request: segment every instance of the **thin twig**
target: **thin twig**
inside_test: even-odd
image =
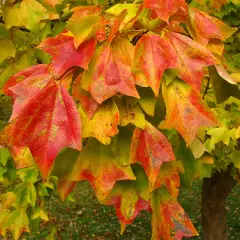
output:
[[[204,99],[209,89],[210,84],[210,80],[208,77],[208,80],[207,85],[203,94],[203,97],[202,98]]]

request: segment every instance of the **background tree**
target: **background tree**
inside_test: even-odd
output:
[[[25,0],[2,2],[0,33],[1,62],[0,69],[0,85],[2,93],[13,98],[14,104],[9,123],[2,121],[1,144],[1,157],[0,180],[6,184],[10,181],[16,181],[16,186],[1,196],[0,232],[3,236],[10,230],[14,238],[18,239],[22,232],[28,232],[37,222],[50,220],[46,210],[46,204],[51,192],[57,188],[62,199],[66,198],[74,187],[77,181],[87,180],[91,183],[100,202],[107,205],[113,205],[121,223],[121,233],[131,223],[141,210],[152,211],[152,239],[177,239],[198,235],[184,211],[177,201],[180,179],[183,186],[190,187],[194,177],[204,177],[203,190],[203,223],[205,239],[227,239],[226,220],[224,216],[224,200],[237,181],[239,162],[239,86],[239,75],[236,62],[238,58],[237,52],[232,57],[230,40],[225,56],[230,64],[229,67],[224,57],[224,40],[228,39],[238,29],[229,27],[222,22],[202,11],[208,2],[202,1],[194,2],[188,5],[182,0],[174,0],[168,5],[163,1],[126,2],[116,1],[46,1]],[[221,8],[217,1],[210,1],[213,8]],[[54,227],[48,238],[54,237]],[[219,12],[214,12],[216,16],[220,17]],[[10,100],[4,96],[4,101]],[[9,111],[3,111],[8,115]]]

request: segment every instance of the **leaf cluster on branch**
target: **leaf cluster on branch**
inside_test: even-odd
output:
[[[220,148],[222,143],[228,146],[235,157],[239,152],[239,116],[236,109],[240,106],[236,99],[240,99],[239,75],[228,67],[224,55],[224,43],[237,29],[228,26],[218,19],[181,0],[149,0],[129,2],[101,0],[85,1],[24,0],[5,2],[1,11],[0,36],[0,85],[2,93],[12,98],[13,102],[12,114],[7,125],[2,130],[0,136],[1,153],[0,180],[4,181],[7,172],[6,165],[11,153],[20,181],[14,190],[1,196],[0,234],[4,236],[9,229],[16,240],[24,232],[30,232],[29,221],[39,218],[49,221],[45,208],[45,199],[56,186],[62,199],[66,198],[78,181],[88,180],[94,189],[97,197],[102,204],[114,206],[121,224],[121,233],[136,218],[140,211],[145,210],[152,212],[152,239],[178,239],[199,235],[177,200],[180,183],[189,187],[194,178],[211,176],[211,170],[224,168],[220,160],[215,165],[210,154]],[[228,164],[232,161],[237,169],[239,165],[233,156]],[[226,120],[227,113],[234,117],[233,122]],[[31,216],[25,212],[31,206]],[[212,1],[212,6],[216,5],[217,1]],[[227,105],[233,110],[228,112]],[[42,175],[38,177],[38,169]],[[219,103],[226,109],[221,109]]]

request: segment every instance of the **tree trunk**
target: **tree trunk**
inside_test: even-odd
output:
[[[215,172],[211,178],[206,178],[203,180],[202,203],[202,222],[203,236],[204,240],[228,240],[228,229],[225,208],[225,201],[227,197],[233,188],[236,184],[236,182],[231,175],[232,165],[229,165],[228,169],[224,172]]]

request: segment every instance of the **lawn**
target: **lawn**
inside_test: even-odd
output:
[[[120,227],[114,210],[112,207],[103,206],[99,204],[90,186],[86,181],[78,184],[74,191],[74,196],[75,202],[61,203],[56,195],[49,203],[49,210],[55,218],[54,220],[57,227],[58,239],[69,240],[73,239],[80,240],[147,240],[151,239],[151,235],[150,214],[147,212],[142,212],[136,219],[132,225],[127,227],[123,235],[119,234]],[[192,191],[181,190],[179,200],[182,205],[191,218],[195,226],[199,232],[200,236],[191,239],[201,239],[201,225],[200,227],[201,218],[200,213],[201,199],[200,195],[201,191],[201,182],[195,180]],[[238,185],[230,195],[227,200],[226,208],[228,216],[229,226],[229,239],[240,239],[240,211],[239,207],[240,199],[240,188]],[[50,225],[43,225],[39,231],[25,237],[24,239],[34,240],[45,239],[49,231]]]

